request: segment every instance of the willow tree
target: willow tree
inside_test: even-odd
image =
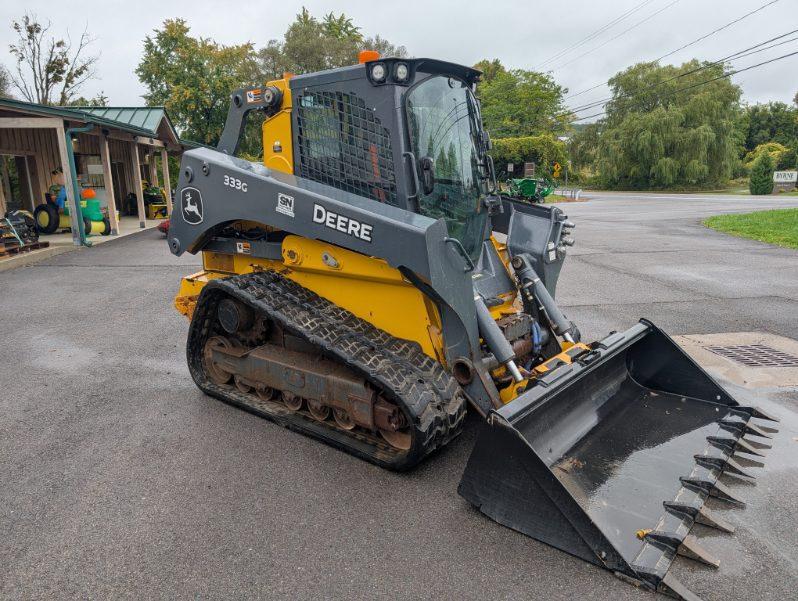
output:
[[[612,188],[638,189],[717,186],[730,178],[738,159],[741,142],[735,125],[740,111],[740,88],[724,78],[724,66],[702,63],[694,60],[679,66],[661,66],[655,63],[640,63],[618,74],[609,81],[612,98],[606,106],[606,116],[601,122],[596,165],[603,184]]]

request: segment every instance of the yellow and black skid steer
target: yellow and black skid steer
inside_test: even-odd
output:
[[[192,378],[204,392],[389,469],[408,470],[461,432],[466,410],[477,411],[485,420],[459,487],[460,494],[492,519],[650,588],[688,599],[693,595],[667,572],[677,553],[715,564],[689,533],[694,522],[732,529],[703,505],[708,496],[739,503],[719,481],[721,472],[743,473],[735,454],[760,454],[770,431],[757,421],[773,419],[758,409],[740,405],[665,334],[647,320],[588,344],[554,301],[556,285],[574,227],[560,208],[504,197],[499,191],[475,92],[479,71],[439,60],[384,58],[366,52],[357,65],[282,79],[235,91],[218,149],[198,148],[184,153],[167,243],[174,254],[202,252],[203,270],[183,279],[175,304],[190,320],[186,354]],[[258,164],[235,157],[248,114],[262,112],[263,160]]]

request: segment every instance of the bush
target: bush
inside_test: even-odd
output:
[[[764,195],[771,194],[774,186],[773,178],[774,166],[774,160],[769,152],[763,152],[754,162],[751,168],[751,173],[749,183],[749,190],[752,195]]]
[[[775,165],[780,161],[784,153],[788,151],[787,147],[781,144],[774,142],[767,142],[757,146],[754,150],[746,154],[743,160],[744,166],[750,171],[752,168],[755,161],[763,154],[769,154]]]
[[[553,163],[559,162],[564,168],[567,162],[567,155],[565,144],[550,134],[542,134],[544,135],[497,139],[493,141],[493,147],[490,153],[493,158],[497,173],[502,175],[506,174],[507,163],[511,163],[515,166],[521,166],[525,162],[534,162],[537,167],[537,173],[550,175]]]

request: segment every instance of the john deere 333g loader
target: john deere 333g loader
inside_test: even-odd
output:
[[[218,149],[200,148],[184,153],[168,243],[173,254],[202,252],[204,270],[184,279],[175,306],[191,320],[187,344],[188,365],[196,384],[207,393],[389,469],[406,470],[459,434],[467,410],[478,412],[486,420],[461,481],[459,493],[492,519],[648,587],[688,598],[692,594],[666,573],[676,553],[713,563],[689,533],[694,522],[731,529],[703,506],[707,496],[737,502],[717,480],[723,471],[742,472],[735,453],[757,454],[767,433],[755,420],[770,418],[753,407],[741,406],[668,337],[648,320],[588,345],[553,300],[573,226],[561,209],[500,196],[474,90],[480,73],[464,66],[428,59],[382,59],[372,54],[350,67],[291,77],[235,92]],[[263,164],[234,158],[248,114],[263,113]]]

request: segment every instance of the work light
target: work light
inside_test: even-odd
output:
[[[387,73],[384,63],[375,63],[371,68],[371,74],[372,80],[376,83],[381,83],[385,81]]]
[[[394,73],[394,79],[398,82],[403,83],[408,79],[409,73],[409,69],[407,63],[399,63],[395,66]]]

